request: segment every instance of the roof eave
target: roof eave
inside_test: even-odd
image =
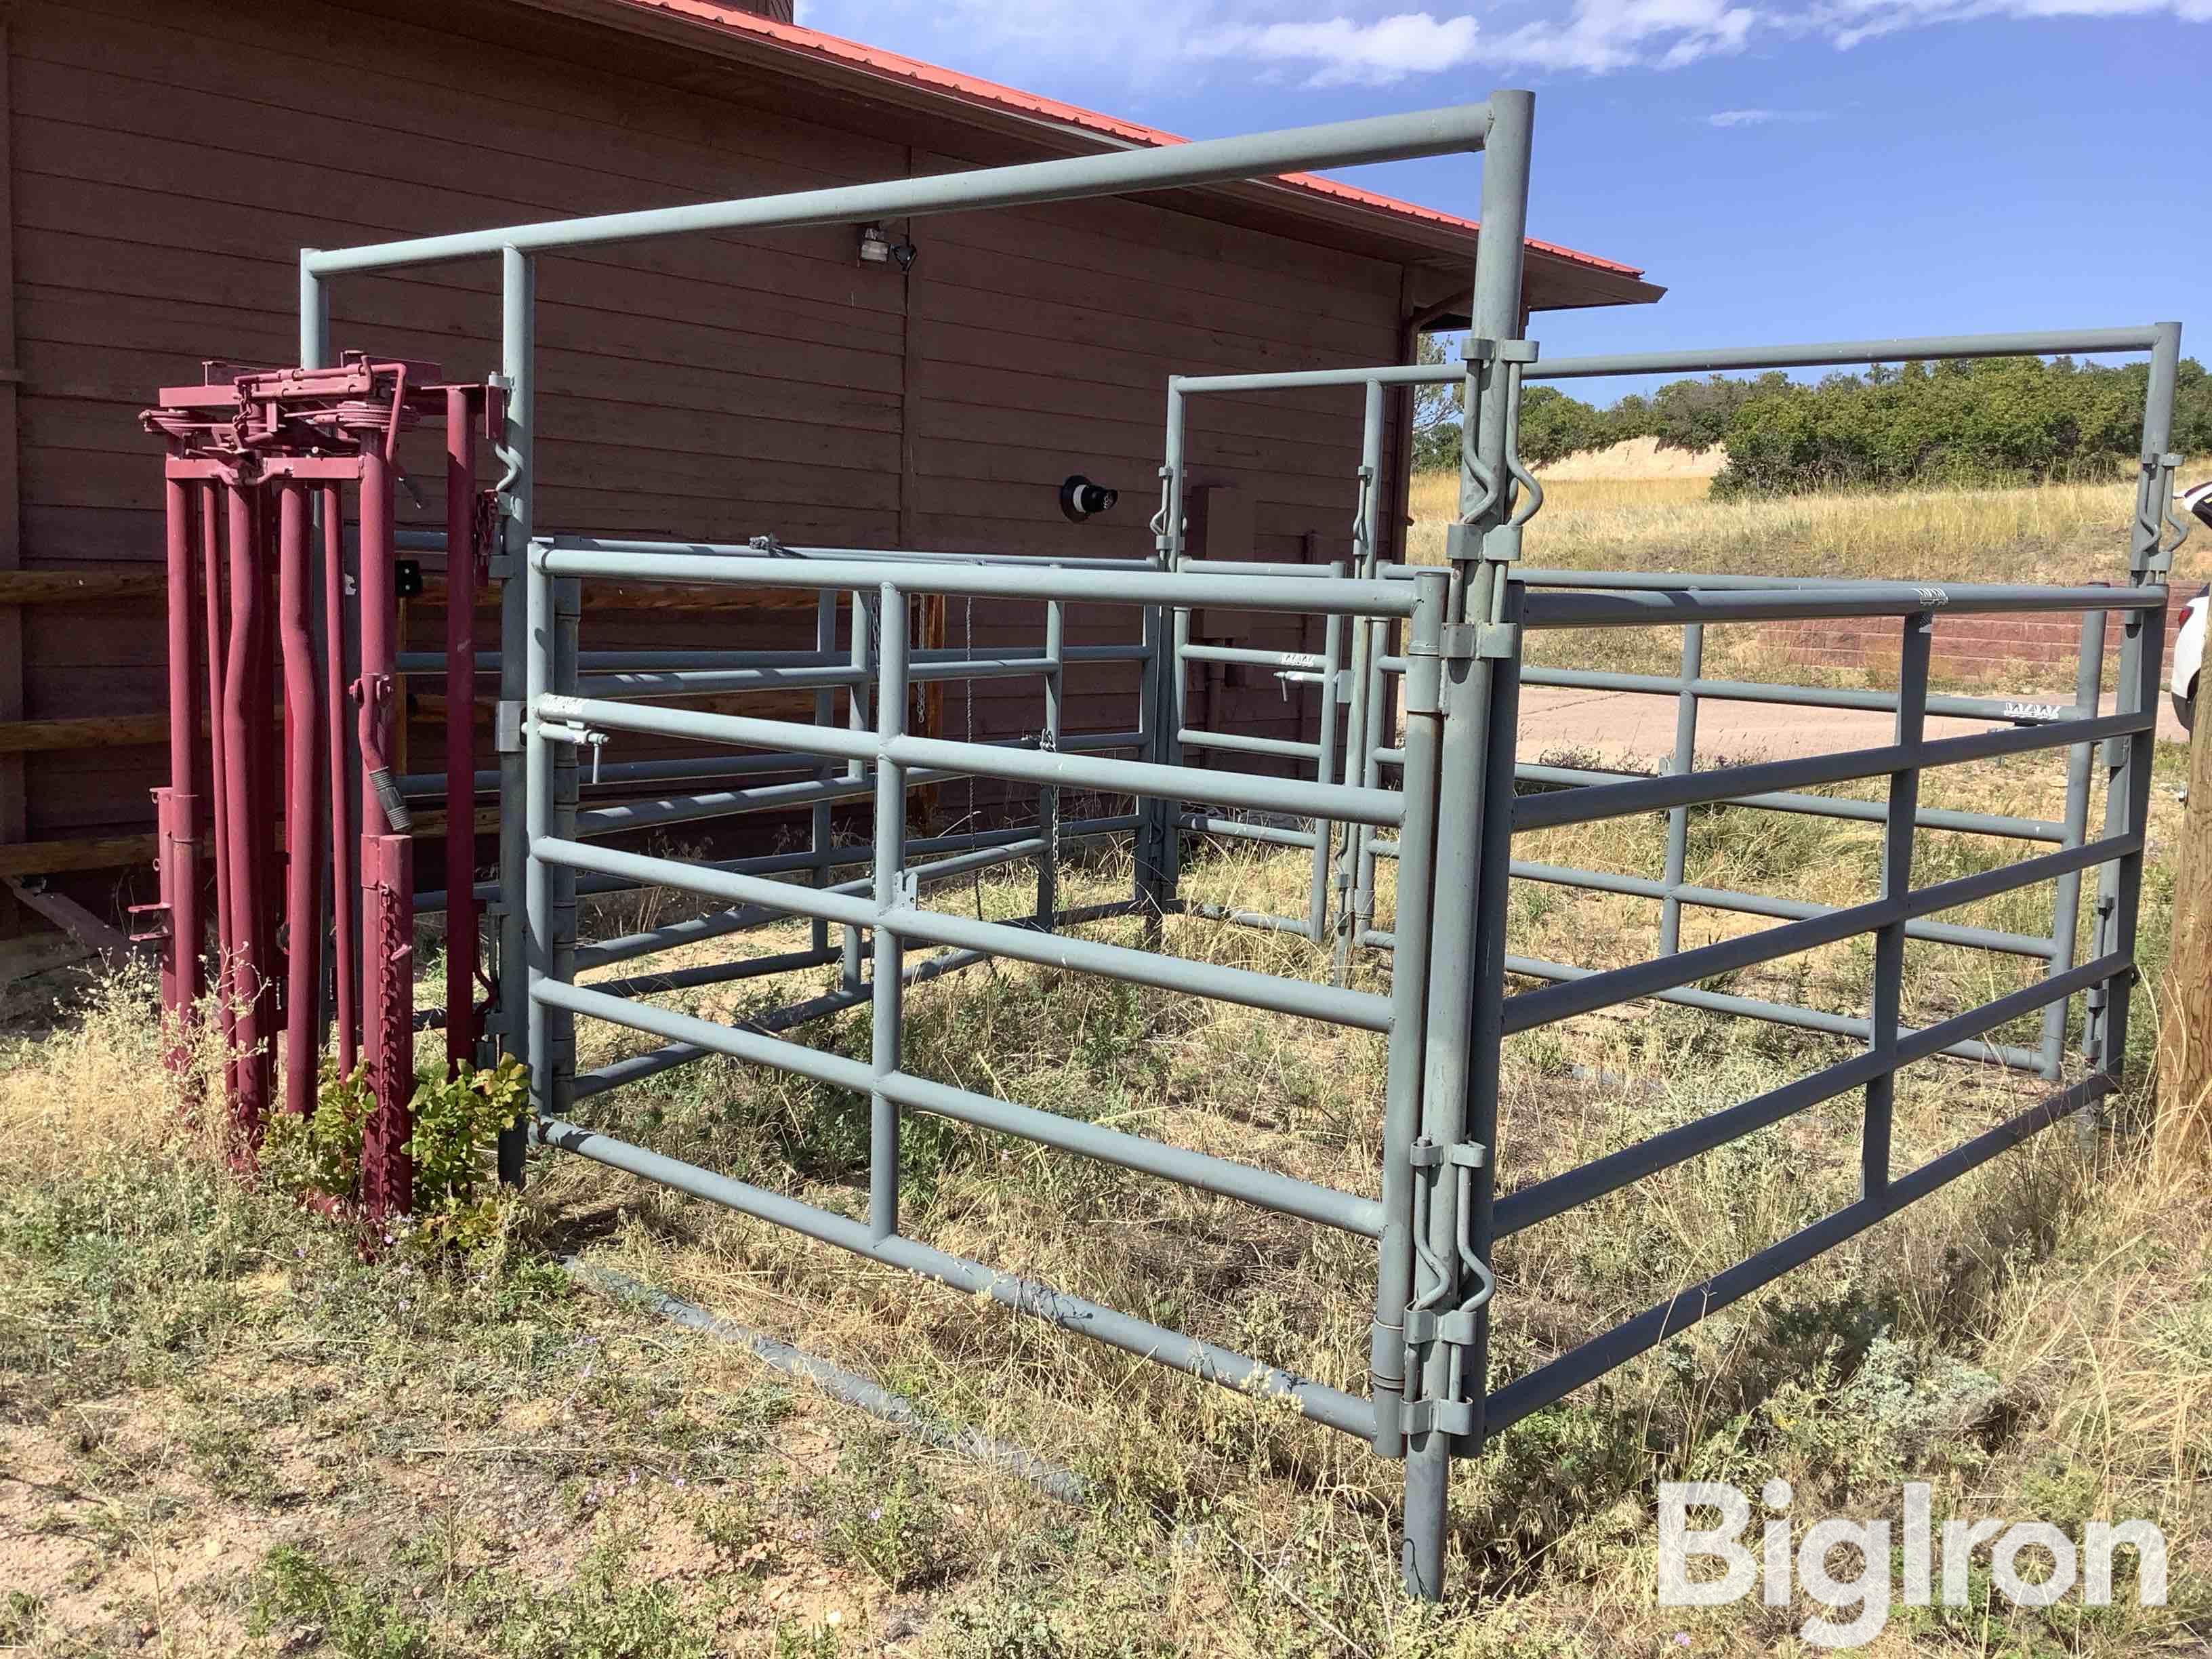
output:
[[[711,50],[720,56],[756,66],[772,66],[824,88],[942,117],[949,112],[981,131],[1021,137],[1066,155],[1148,147],[1104,131],[971,98],[863,63],[797,49],[773,37],[672,9],[649,0],[514,0],[514,3],[653,37],[687,51]],[[1471,260],[1476,232],[1270,179],[1205,185],[1194,194],[1239,200],[1357,234],[1372,243],[1394,245],[1391,257],[1427,266],[1445,259]],[[1525,258],[1556,278],[1543,286],[1557,291],[1535,308],[1545,310],[1651,303],[1667,290],[1644,280],[1641,270],[1531,242]]]

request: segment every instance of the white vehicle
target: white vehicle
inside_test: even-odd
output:
[[[2208,610],[2212,610],[2212,585],[2209,585],[2185,606],[2184,619],[2174,644],[2170,691],[2176,713],[2185,728],[2193,727],[2193,714],[2206,642]],[[2177,504],[2208,526],[2212,526],[2212,481],[2203,482],[2178,495]]]

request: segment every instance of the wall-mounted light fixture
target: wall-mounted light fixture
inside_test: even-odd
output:
[[[1094,483],[1080,474],[1069,477],[1060,486],[1059,498],[1061,511],[1072,522],[1081,523],[1092,516],[1103,514],[1112,509],[1118,499],[1117,489]]]
[[[868,225],[860,231],[857,256],[861,263],[880,265],[896,264],[902,272],[911,270],[918,251],[911,241],[903,240],[894,245],[878,225]]]

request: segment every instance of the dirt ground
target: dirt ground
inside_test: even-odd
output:
[[[1587,754],[1613,764],[1667,759],[1674,750],[1675,700],[1644,694],[1531,686],[1522,692],[1520,736],[1524,757],[1558,750]],[[1881,746],[1892,740],[1893,717],[1886,712],[1826,709],[1702,699],[1698,712],[1697,753],[1703,761],[1787,758]],[[1925,730],[1930,738],[1968,735],[1990,729],[1986,722],[1941,717],[1929,717]],[[2159,737],[2180,743],[2187,737],[2168,702],[2161,702]]]

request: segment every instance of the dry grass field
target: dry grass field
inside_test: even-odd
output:
[[[1545,502],[1528,529],[1524,555],[1533,562],[1553,567],[1964,581],[2087,581],[2124,577],[2134,482],[1920,490],[1887,494],[1830,494],[1749,501],[1709,500],[1707,478],[1695,476],[1545,479]],[[1427,562],[1441,560],[1444,525],[1455,514],[1456,477],[1447,471],[1418,475],[1413,495],[1413,556]],[[2185,550],[2177,581],[2200,582],[2212,561],[2201,536]],[[2183,469],[2189,479],[2212,474],[2212,457]]]
[[[2133,1090],[2094,1134],[2057,1130],[1528,1420],[1461,1468],[1453,1500],[1454,1599],[1424,1609],[1399,1595],[1392,1534],[1398,1471],[1339,1435],[949,1291],[576,1161],[539,1158],[497,1241],[465,1256],[397,1246],[378,1264],[283,1195],[236,1182],[167,1091],[149,984],[131,974],[79,985],[73,1005],[0,1044],[0,1647],[43,1654],[434,1656],[905,1655],[975,1659],[1797,1654],[1807,1605],[1671,1610],[1655,1603],[1653,1487],[1662,1479],[1790,1480],[1798,1516],[1896,1514],[1901,1481],[1929,1482],[1937,1517],[2152,1518],[2171,1540],[2171,1607],[2112,1608],[2012,1609],[1979,1574],[1964,1607],[1899,1609],[1874,1653],[2045,1656],[2202,1651],[2212,1604],[2212,1248],[2204,1172],[2160,1164]],[[1371,1194],[1379,1146],[1381,1038],[1002,963],[914,991],[908,1066],[940,1079]],[[1348,1388],[1361,1386],[1372,1252],[1356,1240],[915,1114],[904,1171],[912,1232]],[[1516,1238],[1501,1255],[1494,1364],[1511,1376],[1854,1196],[1860,1100],[1848,1096]],[[1508,1190],[1841,1057],[1840,1041],[1649,1005],[1514,1039],[1500,1100],[1500,1180]],[[848,1214],[866,1204],[866,1102],[716,1060],[580,1107],[588,1122]],[[1012,1440],[1085,1476],[1091,1500],[1062,1504],[1007,1474],[935,1451],[649,1313],[580,1290],[558,1264],[571,1255],[615,1268],[885,1381],[938,1422]],[[1692,879],[1836,902],[1872,891],[1880,847],[1873,826],[1730,810],[1694,819]],[[1525,884],[1514,891],[1510,950],[1604,968],[1650,953],[1655,905]],[[1899,1169],[2019,1110],[2046,1085],[1990,1067],[1937,1060],[1899,1078]],[[1905,1017],[1924,1021],[2023,982],[2021,963],[1916,943],[1909,952]],[[1727,989],[1863,1012],[1871,951],[1856,940],[1732,978]],[[1196,861],[1189,896],[1279,911],[1302,902],[1302,862],[1219,848]],[[1522,856],[1656,874],[1664,823],[1635,819],[1530,837]],[[1931,778],[1929,803],[2052,815],[2061,773],[2008,763]],[[1322,979],[1327,957],[1291,937],[1176,920],[1171,950]],[[2148,987],[2164,954],[2180,755],[2162,750],[2143,915]],[[659,999],[705,1017],[737,1018],[822,989],[819,971]],[[1940,880],[2018,855],[2004,843],[1929,834],[1917,878]],[[936,893],[944,908],[1022,915],[1030,890],[1008,876]],[[1127,893],[1127,870],[1108,857],[1069,873],[1063,903]],[[1946,918],[2031,929],[2050,901],[2038,890]],[[865,1057],[866,1009],[806,1029],[808,1042]],[[585,1024],[586,1066],[648,1042]],[[1717,509],[1680,500],[1615,511],[1679,521]],[[1693,911],[1686,944],[1748,925]],[[635,900],[608,900],[605,932],[635,922]],[[720,948],[791,949],[792,928]]]

